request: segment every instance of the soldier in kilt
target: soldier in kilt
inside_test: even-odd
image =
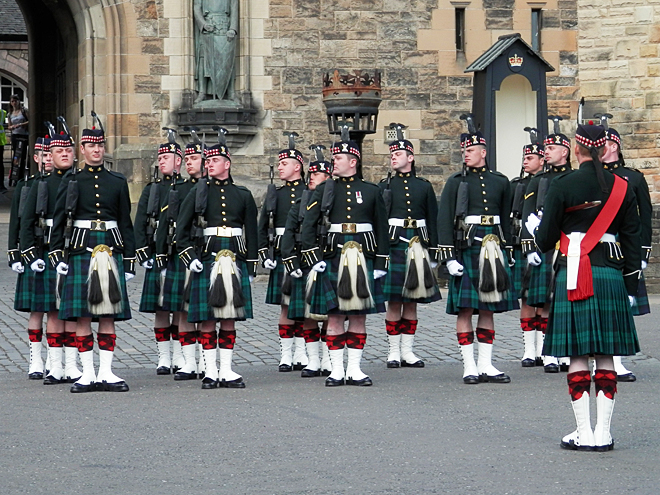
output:
[[[651,252],[652,228],[652,205],[648,185],[643,174],[638,170],[627,167],[621,151],[622,141],[618,132],[612,128],[607,128],[605,150],[602,162],[604,169],[627,180],[636,197],[641,224],[642,273],[639,279],[638,291],[632,310],[634,316],[649,314],[650,308],[643,271],[646,269]],[[624,366],[620,356],[614,356],[614,363],[618,382],[633,382],[637,380],[635,374]],[[607,114],[600,119],[607,122]]]
[[[314,190],[331,176],[332,171],[330,163],[324,160],[320,146],[312,146],[316,153],[316,160],[311,162],[308,169],[309,179],[308,188],[290,209],[281,243],[282,262],[291,280],[290,300],[288,306],[287,318],[295,322],[296,326],[302,325],[302,336],[305,342],[309,364],[301,371],[301,377],[329,376],[331,369],[329,354],[325,341],[327,334],[327,315],[328,307],[336,307],[336,301],[332,299],[333,293],[330,287],[327,274],[312,271],[301,256],[301,232],[302,222]],[[322,321],[322,327],[319,331],[318,321]],[[319,349],[323,355],[319,360]]]
[[[21,223],[24,216],[26,199],[30,189],[38,176],[34,175],[19,180],[15,188],[11,203],[10,218],[8,233],[8,263],[12,270],[18,274],[13,308],[17,311],[30,313],[28,322],[29,359],[28,379],[41,380],[44,376],[44,365],[42,357],[43,321],[44,312],[40,311],[32,311],[31,302],[32,298],[35,272],[31,270],[26,271],[20,251],[20,235]],[[41,174],[50,173],[53,168],[50,150],[50,138],[40,138],[36,139],[33,158]],[[45,369],[49,370],[48,361]]]
[[[59,316],[62,320],[77,321],[76,340],[83,369],[82,377],[71,386],[71,393],[98,391],[124,392],[130,390],[125,381],[111,372],[116,339],[115,320],[129,320],[131,315],[125,282],[134,277],[135,243],[130,211],[131,207],[128,185],[125,176],[104,168],[105,138],[102,128],[83,129],[80,148],[84,163],[79,172],[74,169],[63,178],[58,192],[52,231],[49,258],[63,279]],[[94,367],[92,321],[98,322],[99,369],[97,375]]]
[[[541,356],[541,350],[543,346],[543,337],[547,327],[551,288],[553,281],[553,261],[556,255],[554,247],[547,252],[538,252],[530,234],[523,225],[522,238],[522,251],[527,260],[529,267],[529,282],[523,290],[526,294],[525,304],[536,309],[535,317],[523,324],[528,328],[534,327],[536,335],[536,346],[535,365],[543,365],[545,373],[556,373],[560,371],[560,364],[555,356]],[[559,133],[558,118],[555,119],[555,133],[547,136],[544,141],[546,169],[533,177],[526,191],[523,212],[523,218],[527,218],[531,212],[542,217],[547,190],[552,181],[572,172],[570,161],[570,140],[563,134]],[[568,366],[567,360],[562,360],[561,367],[562,371],[567,371]]]
[[[641,225],[634,192],[626,181],[604,171],[600,162],[606,139],[603,126],[577,125],[575,155],[580,165],[579,170],[554,180],[548,191],[542,222],[536,215],[530,215],[526,222],[528,231],[533,233],[541,221],[534,239],[541,252],[547,252],[559,242],[561,254],[558,258],[558,270],[543,351],[546,355],[571,357],[567,381],[578,429],[561,440],[561,447],[569,449],[606,451],[614,448],[609,426],[618,384],[612,356],[617,355],[632,355],[640,350],[630,307],[637,291],[641,265],[640,235]],[[590,355],[594,355],[596,362],[594,374],[597,414],[595,430],[591,429],[589,401],[591,380],[588,361]]]
[[[507,253],[500,246],[510,246],[509,220],[511,204],[509,181],[503,174],[489,170],[486,161],[486,141],[482,134],[470,127],[473,132],[461,135],[461,144],[464,154],[464,169],[448,178],[441,196],[438,218],[439,253],[440,261],[445,261],[450,275],[447,308],[447,313],[457,315],[457,336],[464,363],[463,380],[467,385],[481,382],[510,383],[510,377],[493,366],[491,361],[493,344],[495,334],[493,313],[518,309],[517,295],[513,291],[510,284],[511,277]],[[474,314],[478,315],[476,332],[478,343],[478,363],[475,363],[473,347],[474,337],[472,318]]]
[[[179,145],[172,138],[168,143],[160,144],[158,151],[158,169],[162,175],[162,179],[158,178],[148,184],[141,194],[135,218],[134,230],[137,249],[136,254],[137,261],[146,269],[139,308],[140,312],[155,314],[154,331],[158,352],[157,375],[170,375],[172,366],[175,372],[185,364],[178,335],[178,314],[162,309],[161,305],[164,294],[164,278],[161,270],[154,267],[156,263],[156,233],[160,216],[167,205],[171,187],[177,182],[183,154]],[[170,354],[170,339],[172,343],[172,358]]]
[[[257,259],[257,209],[253,196],[247,188],[234,184],[230,173],[231,159],[222,134],[221,143],[208,148],[206,163],[209,178],[198,182],[181,205],[177,221],[176,240],[180,258],[191,272],[188,317],[189,322],[198,324],[206,368],[201,389],[228,388],[244,388],[245,384],[241,375],[232,371],[232,358],[236,336],[235,321],[252,318],[252,301],[250,284],[255,274]],[[217,359],[216,350],[219,346],[220,370],[216,366]],[[219,320],[221,328],[216,333],[216,324]]]
[[[294,370],[302,370],[308,363],[305,346],[303,322],[288,318],[288,307],[291,297],[291,279],[282,263],[281,241],[289,211],[306,188],[303,178],[304,157],[295,147],[294,137],[298,134],[290,133],[289,148],[278,152],[278,172],[282,185],[277,188],[271,183],[259,216],[259,258],[263,267],[270,271],[269,280],[265,303],[281,306],[278,327],[281,357],[278,369],[281,372],[290,372]],[[292,351],[295,342],[295,353]]]
[[[383,290],[385,298],[388,302],[385,322],[389,348],[387,359],[387,368],[411,367],[424,368],[424,362],[413,353],[413,345],[418,322],[417,305],[437,301],[441,298],[433,271],[437,265],[437,200],[433,187],[429,181],[417,176],[415,169],[414,148],[410,141],[404,139],[400,131],[399,139],[389,144],[390,162],[394,175],[388,174],[388,178],[381,181],[379,185],[387,199],[390,248],[390,261],[387,275],[384,279]],[[404,129],[399,123],[397,129]]]
[[[332,372],[326,379],[326,386],[339,386],[343,385],[370,386],[373,381],[359,368],[366,339],[366,315],[386,311],[379,279],[386,275],[389,247],[386,210],[378,186],[362,179],[359,166],[360,152],[356,143],[349,140],[348,127],[342,128],[342,140],[332,147],[334,162],[333,175],[338,179],[320,184],[314,192],[303,220],[302,233],[302,254],[307,264],[315,272],[323,272],[327,270],[332,291],[337,296],[337,307],[329,309],[326,340],[332,364]],[[318,227],[321,221],[327,228],[327,241],[319,240]],[[344,372],[344,347],[348,348],[348,364]],[[328,186],[333,193],[329,196],[325,192]],[[348,331],[343,325],[348,319]]]
[[[66,382],[72,383],[78,380],[82,374],[77,367],[78,352],[75,341],[76,331],[76,322],[63,322],[58,318],[57,281],[57,273],[54,267],[44,262],[44,255],[48,253],[50,233],[56,206],[57,193],[63,177],[74,164],[74,150],[72,140],[67,136],[58,136],[50,142],[54,168],[51,173],[41,175],[33,184],[25,201],[23,216],[21,223],[21,245],[27,247],[21,252],[25,262],[33,271],[31,309],[35,312],[48,314],[46,330],[50,363],[49,371],[44,380],[45,385],[57,384]],[[66,367],[62,368],[62,352],[64,346]]]
[[[533,142],[523,147],[523,169],[519,178],[514,178],[511,182],[512,210],[511,216],[512,222],[513,256],[516,262],[512,268],[512,285],[514,292],[521,301],[520,325],[523,334],[524,348],[524,353],[521,361],[522,367],[534,367],[536,363],[536,346],[537,308],[527,305],[527,292],[529,284],[529,273],[531,268],[522,252],[522,223],[524,207],[525,193],[533,176],[542,171],[544,164],[544,145],[536,140],[536,129],[533,129]],[[527,279],[524,284],[522,279]]]
[[[156,239],[156,269],[165,274],[162,293],[162,301],[161,308],[163,312],[174,313],[178,324],[178,333],[179,343],[185,363],[174,375],[174,381],[197,379],[199,370],[199,378],[203,378],[195,358],[195,348],[200,347],[200,365],[203,361],[201,347],[198,342],[199,334],[195,324],[187,321],[188,317],[184,297],[187,291],[186,285],[190,278],[190,272],[179,258],[176,243],[176,222],[180,205],[199,181],[202,176],[203,144],[199,142],[194,142],[187,145],[185,151],[185,165],[190,178],[183,180],[179,179],[170,190],[167,203],[161,210]]]

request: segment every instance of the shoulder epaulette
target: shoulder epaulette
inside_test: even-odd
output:
[[[427,178],[416,176],[416,178],[425,182],[430,183],[430,179],[429,181]]]
[[[493,174],[504,178],[508,180],[507,181],[509,180],[507,176],[498,171],[489,170]]]
[[[107,170],[110,175],[111,173],[111,175],[119,178],[122,179],[126,180],[124,175],[118,172],[110,170]]]
[[[379,186],[375,183],[369,181],[363,180],[363,183],[366,184],[370,185],[371,186],[377,187]]]
[[[247,187],[234,184],[235,185],[237,189],[251,193],[251,192]]]

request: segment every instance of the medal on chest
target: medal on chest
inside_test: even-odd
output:
[[[357,191],[356,194],[356,201],[358,204],[362,204],[363,202],[362,193],[359,191]]]

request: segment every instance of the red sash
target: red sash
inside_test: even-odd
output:
[[[577,288],[574,290],[568,290],[568,301],[574,301],[583,300],[593,296],[593,283],[591,263],[588,255],[598,243],[609,227],[617,214],[625,197],[627,186],[627,182],[623,179],[615,175],[615,179],[611,194],[592,225],[586,233],[580,244],[580,256],[578,272]],[[569,240],[566,234],[562,231],[560,242],[560,250],[565,256],[567,253]]]

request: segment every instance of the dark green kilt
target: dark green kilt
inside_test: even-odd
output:
[[[284,273],[285,271],[281,257],[276,257],[277,265],[274,270],[270,270],[269,279],[266,295],[265,303],[268,304],[281,305],[282,301],[282,296],[281,289],[284,278]]]
[[[632,308],[633,316],[639,316],[651,313],[650,312],[650,308],[646,286],[644,277],[643,272],[639,280],[638,289],[635,305]]]
[[[24,265],[24,273],[18,274],[15,291],[14,310],[21,312],[31,312],[32,287],[34,278],[33,276],[34,272],[28,267]],[[50,263],[47,260],[46,263]]]
[[[215,259],[210,259],[202,262],[204,268],[201,273],[191,272],[190,302],[188,312],[188,321],[192,323],[196,323],[204,321],[220,321],[220,319],[215,317],[213,309],[208,303],[208,296],[210,281],[210,272]],[[237,259],[236,264],[240,271],[240,280],[245,301],[244,314],[244,318],[236,318],[240,321],[253,318],[251,289],[249,279],[248,269],[246,262]],[[221,243],[219,249],[229,249],[233,247],[233,239],[229,238],[221,238]]]
[[[594,295],[586,300],[570,302],[567,297],[566,284],[566,268],[561,266],[557,274],[554,297],[550,312],[543,350],[543,354],[560,357],[573,356],[582,356],[592,354],[628,356],[636,354],[640,349],[630,306],[621,271],[611,267],[592,266]]]
[[[518,298],[522,298],[522,283],[525,271],[528,265],[526,258],[522,255],[522,250],[520,246],[515,246],[513,252],[515,263],[511,268],[512,282],[512,291]]]
[[[433,289],[433,293],[430,297],[414,299],[402,296],[406,274],[406,261],[407,257],[408,243],[400,240],[394,244],[390,244],[390,256],[388,272],[383,279],[382,287],[384,296],[387,301],[403,302],[428,303],[440,300],[441,296],[436,283]],[[401,236],[409,239],[413,237],[417,234],[417,229],[401,229]]]
[[[161,285],[161,280],[160,271],[155,266],[155,259],[154,261],[154,268],[150,269],[145,269],[145,273],[139,307],[139,312],[150,313],[154,313],[162,310],[158,302]]]
[[[97,321],[100,317],[109,318],[120,321],[131,319],[130,305],[127,294],[124,268],[123,263],[123,255],[113,254],[118,270],[118,274],[122,295],[122,309],[121,313],[97,316],[91,314],[88,310],[87,296],[88,292],[88,274],[91,258],[91,252],[88,251],[71,255],[69,259],[69,271],[64,281],[59,313],[59,319],[66,320],[75,320],[82,317],[87,317]],[[92,248],[100,244],[113,245],[114,241],[111,231],[97,232],[91,231],[89,237],[88,246]]]
[[[304,320],[305,316],[306,280],[311,269],[307,268],[303,270],[303,277],[297,279],[295,278],[291,278],[291,290],[290,301],[288,307],[287,317],[292,320]],[[273,275],[271,271],[271,276]]]
[[[167,271],[164,284],[164,293],[162,310],[170,312],[178,312],[183,310],[183,298],[186,270],[185,265],[175,253],[170,258],[167,265]]]
[[[311,289],[310,314],[324,315],[328,314],[332,309],[336,309],[338,306],[338,301],[335,290],[333,289],[327,270],[321,273],[316,273],[316,278]]]
[[[385,304],[385,298],[383,294],[381,279],[374,281],[373,274],[373,260],[365,257],[367,266],[367,277],[375,305],[371,308],[363,310],[349,311],[340,311],[338,307],[332,308],[328,310],[328,314],[356,315],[367,314],[382,313],[386,311]],[[336,294],[337,289],[339,265],[341,256],[341,248],[337,247],[337,253],[330,259],[326,261],[327,265],[326,270],[333,294],[334,294],[334,299],[338,301]],[[335,240],[339,244],[344,244],[349,241],[353,240],[359,243],[362,239],[362,235],[342,234],[337,234]]]
[[[535,307],[542,307],[549,302],[549,289],[552,283],[553,271],[552,261],[553,263],[554,250],[540,254],[542,261],[541,265],[531,267],[529,286],[526,304]]]
[[[34,272],[31,283],[32,295],[30,306],[32,312],[48,312],[57,310],[57,298],[56,294],[57,286],[57,271],[47,260],[44,272]]]
[[[479,257],[481,249],[481,242],[474,241],[472,246],[457,253],[457,261],[463,265],[464,269],[463,275],[459,277],[450,276],[448,287],[448,295],[446,311],[449,314],[457,315],[460,309],[467,308],[473,308],[475,313],[481,310],[499,313],[519,309],[517,297],[513,290],[509,290],[501,301],[496,303],[488,303],[479,301],[478,285],[479,281]],[[489,226],[477,226],[475,236],[482,238],[488,234],[497,234],[497,228]],[[511,272],[508,264],[506,252],[502,250],[503,258],[503,266],[510,278]]]

